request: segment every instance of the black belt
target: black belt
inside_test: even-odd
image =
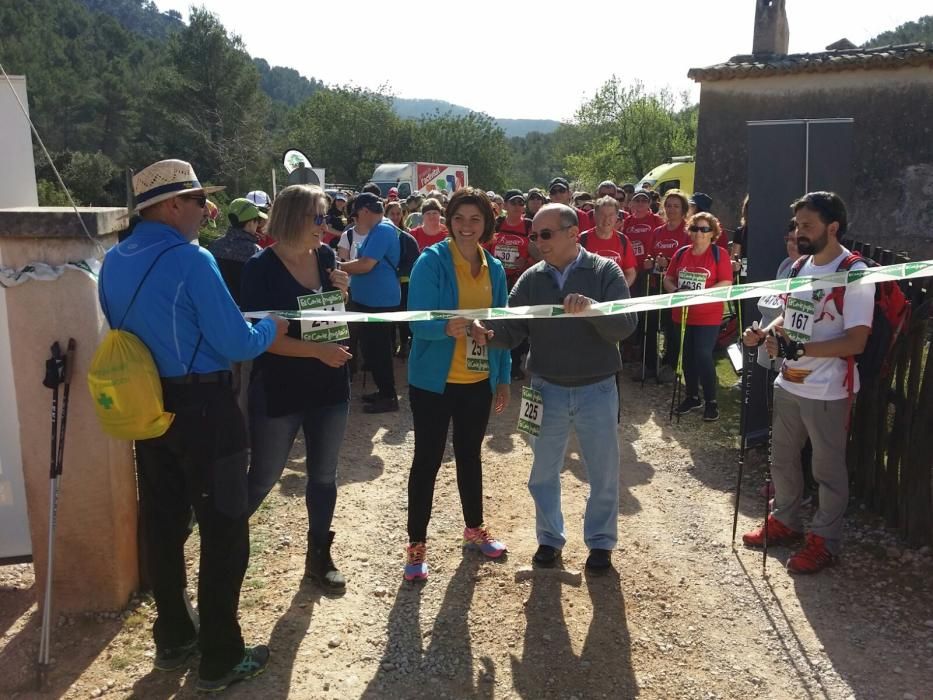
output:
[[[228,385],[232,384],[232,372],[227,370],[208,373],[194,374],[190,374],[172,377],[162,377],[161,381],[166,384],[181,385],[214,384],[223,384]]]

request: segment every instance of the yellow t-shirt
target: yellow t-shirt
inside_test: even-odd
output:
[[[454,265],[458,289],[458,309],[469,309],[490,308],[492,304],[491,279],[485,253],[480,249],[481,268],[476,278],[472,276],[469,262],[462,255],[452,239],[449,246]],[[467,343],[466,337],[457,337],[452,360],[446,382],[457,384],[472,384],[488,378],[489,373],[484,371],[472,371],[467,369],[466,361]]]

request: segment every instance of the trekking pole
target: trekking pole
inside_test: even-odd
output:
[[[76,344],[73,338],[68,343],[66,356],[62,356],[59,343],[55,342],[51,347],[51,358],[46,361],[46,374],[42,384],[52,390],[51,419],[51,443],[49,509],[48,548],[42,622],[37,673],[37,689],[41,691],[47,682],[50,654],[51,602],[54,556],[54,541],[57,513],[57,500],[59,483],[62,471],[64,443],[67,424],[67,413],[70,391],[70,382]],[[59,414],[59,387],[64,384],[61,409]]]
[[[644,323],[642,343],[642,355],[641,384],[643,390],[647,372],[647,348],[648,326],[649,311],[644,311]],[[651,271],[645,273],[645,297],[650,296],[650,279]]]
[[[676,373],[676,378],[673,390],[669,421],[673,419],[675,407],[675,402],[680,402],[681,398],[681,382],[683,363],[682,365],[683,358],[685,334],[687,314],[687,308],[685,305],[681,310],[680,339],[678,354]],[[677,419],[678,426],[680,422],[680,415],[678,412]]]
[[[763,545],[762,576],[766,577],[766,569],[768,545],[768,521],[770,517],[771,499],[771,488],[772,484],[771,473],[773,458],[773,407],[774,401],[772,377],[774,362],[772,358],[770,371],[766,373],[765,385],[765,395],[767,403],[768,423],[768,438],[767,469],[765,483],[765,515]]]
[[[743,345],[742,368],[742,402],[740,406],[740,444],[736,490],[732,529],[732,547],[735,548],[735,543],[741,488],[747,445],[746,435],[747,421],[747,415],[750,404],[751,392],[751,383],[749,375],[751,370],[751,365],[749,361],[750,349]]]

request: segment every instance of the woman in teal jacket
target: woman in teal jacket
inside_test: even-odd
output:
[[[507,550],[504,544],[494,539],[483,523],[481,448],[494,396],[496,413],[502,413],[510,397],[511,360],[509,351],[477,346],[469,335],[470,318],[456,317],[448,319],[411,323],[413,339],[409,361],[410,401],[415,431],[415,451],[408,484],[408,544],[405,580],[425,580],[429,574],[426,559],[426,536],[437,475],[445,450],[449,425],[453,421],[453,441],[458,485],[465,524],[463,548],[480,550],[486,557],[497,558]],[[480,246],[494,235],[495,215],[485,192],[472,188],[462,188],[452,196],[445,213],[451,237],[424,249],[410,275],[408,310],[473,309],[505,306],[507,302],[506,279],[502,263]]]

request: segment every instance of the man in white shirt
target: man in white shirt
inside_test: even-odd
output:
[[[783,314],[765,329],[746,329],[744,336],[745,345],[764,344],[771,357],[782,355],[784,360],[774,386],[772,436],[772,476],[775,489],[774,509],[766,525],[769,544],[784,545],[800,539],[803,533],[801,510],[804,486],[799,453],[808,437],[813,445],[813,475],[819,486],[819,506],[806,537],[805,546],[788,560],[787,569],[794,574],[815,573],[835,562],[841,544],[844,514],[848,503],[848,475],[845,458],[850,403],[848,382],[849,360],[863,351],[871,330],[874,302],[874,284],[862,284],[836,289],[793,292],[783,299]],[[796,276],[805,277],[836,272],[851,253],[838,242],[848,226],[845,205],[835,193],[813,191],[792,204],[797,227],[797,251],[806,257]],[[754,547],[763,545],[765,526],[742,536],[744,544]],[[859,390],[858,370],[853,365],[852,392]],[[865,268],[864,262],[857,262],[851,269]]]

